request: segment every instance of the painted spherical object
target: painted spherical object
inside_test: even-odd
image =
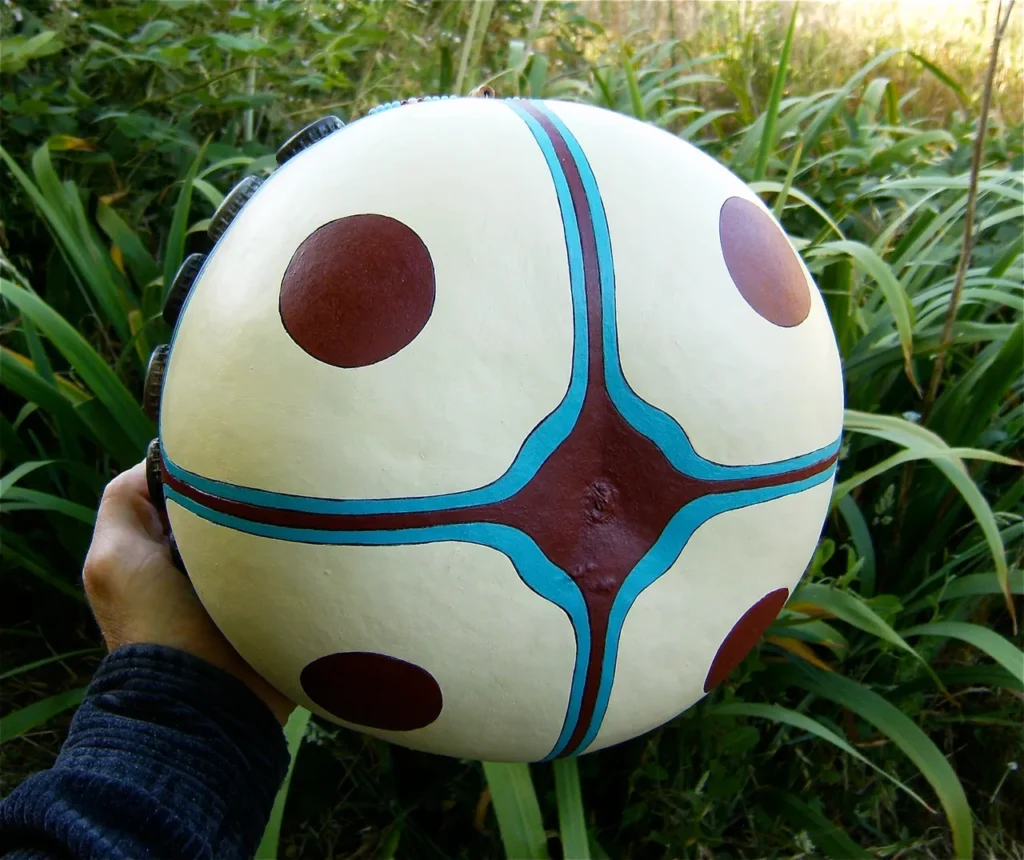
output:
[[[395,105],[344,127],[336,120],[307,129],[283,148],[275,174],[241,186],[214,220],[218,241],[206,260],[188,260],[174,292],[176,331],[161,370],[159,478],[180,557],[204,605],[238,651],[280,691],[324,717],[416,749],[484,760],[534,760],[595,750],[641,734],[684,710],[727,676],[776,618],[812,554],[828,507],[841,433],[842,385],[838,354],[823,301],[777,222],[744,183],[699,150],[656,128],[591,106],[529,100],[449,99]]]

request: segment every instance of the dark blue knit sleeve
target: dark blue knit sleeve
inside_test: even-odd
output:
[[[138,860],[152,858],[231,860],[253,857],[288,762],[283,731],[267,707],[241,681],[200,659],[174,649],[149,645],[133,645],[114,650],[101,664],[72,723],[70,733],[53,768],[30,777],[0,803],[0,855],[6,858],[81,858],[85,860]]]

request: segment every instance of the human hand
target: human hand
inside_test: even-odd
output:
[[[126,644],[153,644],[174,647],[198,657],[241,679],[269,708],[283,725],[295,705],[257,674],[230,645],[211,620],[186,577],[172,563],[167,538],[160,515],[149,500],[144,462],[113,479],[104,491],[83,572],[84,588],[107,645],[112,650]]]

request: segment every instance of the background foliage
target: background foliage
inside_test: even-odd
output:
[[[1021,708],[1024,667],[1012,611],[1024,592],[1021,452],[1024,325],[1020,19],[1012,19],[999,65],[977,192],[973,242],[948,346],[942,342],[968,213],[969,172],[995,6],[933,3],[917,18],[890,4],[809,4],[795,15],[790,3],[246,2],[6,2],[0,9],[2,98],[0,433],[0,505],[5,597],[0,612],[4,791],[51,760],[100,651],[77,579],[99,491],[110,475],[138,460],[155,429],[137,406],[148,352],[170,336],[159,315],[165,288],[186,253],[206,249],[205,222],[234,181],[272,169],[274,149],[291,131],[327,111],[351,121],[379,102],[411,94],[462,92],[486,80],[500,93],[583,100],[635,115],[698,145],[750,182],[781,219],[823,289],[843,355],[849,407],[834,506],[805,580],[762,645],[724,687],[659,731],[572,764],[506,767],[426,757],[299,717],[291,729],[299,754],[290,793],[264,851],[286,857],[442,857],[551,856],[1022,856]],[[947,355],[934,402],[924,393],[940,351]]]

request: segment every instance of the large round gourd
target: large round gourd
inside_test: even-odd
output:
[[[702,152],[664,131],[604,110],[562,102],[466,98],[415,100],[351,123],[324,122],[286,146],[275,173],[237,189],[213,223],[217,242],[207,259],[187,262],[170,311],[176,325],[169,355],[161,357],[160,435],[164,497],[180,556],[201,600],[234,647],[281,692],[325,718],[416,749],[484,760],[529,761],[601,749],[654,728],[693,704],[736,666],[776,617],[812,555],[829,504],[843,419],[840,362],[824,303],[778,223],[743,182]]]

